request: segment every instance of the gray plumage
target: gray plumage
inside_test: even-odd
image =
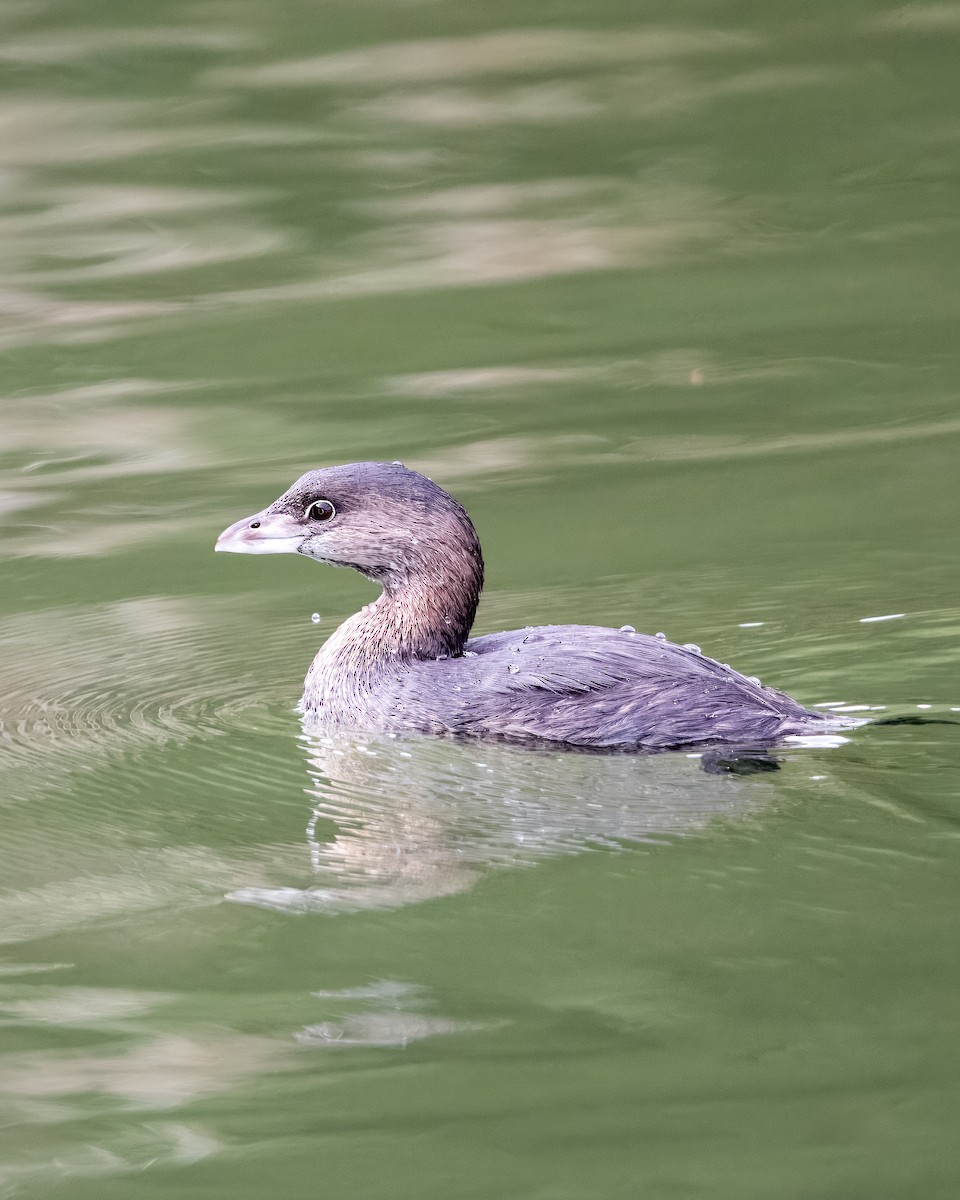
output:
[[[787,736],[826,732],[851,723],[834,715],[811,712],[782,692],[765,687],[700,653],[642,633],[583,625],[533,627],[468,639],[483,581],[483,564],[477,533],[463,508],[432,481],[397,464],[363,463],[309,472],[263,512],[237,522],[222,534],[217,549],[259,553],[291,550],[325,563],[353,567],[382,586],[384,594],[338,628],[319,651],[306,677],[301,709],[320,725],[368,730],[462,735],[624,750],[656,750],[717,744],[773,743]]]

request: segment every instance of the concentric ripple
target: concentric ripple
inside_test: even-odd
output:
[[[162,597],[87,608],[67,608],[9,617],[0,624],[0,647],[5,661],[4,686],[0,701],[0,770],[36,762],[38,755],[50,760],[50,769],[77,768],[100,761],[103,756],[235,730],[247,722],[262,730],[266,711],[286,698],[291,712],[297,684],[272,696],[265,689],[267,653],[257,662],[257,647],[242,639],[241,622],[222,613],[204,613],[197,602]],[[270,648],[274,660],[284,633],[280,628]],[[243,644],[244,655],[236,654],[237,643]],[[17,798],[8,791],[6,801]]]
[[[272,630],[268,646],[249,636],[259,617],[258,607],[162,597],[86,607],[75,606],[15,616],[0,623],[0,651],[6,667],[0,705],[0,803],[4,810],[4,836],[0,850],[0,941],[26,941],[96,919],[164,906],[214,902],[239,881],[290,876],[307,859],[303,844],[265,842],[263,816],[277,792],[299,803],[306,776],[296,742],[296,669],[283,667],[287,638],[291,663],[307,658],[316,634],[308,624],[291,622]]]

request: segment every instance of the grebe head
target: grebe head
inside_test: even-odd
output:
[[[215,543],[218,551],[259,554],[291,552],[331,565],[353,567],[389,590],[415,581],[440,587],[454,579],[469,577],[479,592],[478,574],[482,578],[482,563],[476,532],[463,507],[431,480],[397,463],[366,462],[308,471],[267,508],[230,525]]]

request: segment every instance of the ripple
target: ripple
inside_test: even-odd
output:
[[[0,169],[4,169],[0,229],[5,254],[0,306],[2,347],[108,341],[149,320],[182,315],[196,298],[204,267],[223,281],[225,272],[243,273],[245,265],[266,259],[296,270],[297,250],[288,228],[261,215],[264,191],[257,186],[233,189],[110,182],[108,165],[152,154],[206,155],[211,145],[302,145],[318,140],[314,130],[219,119],[222,109],[200,102],[189,105],[189,117],[171,119],[169,106],[155,100],[65,98],[25,89],[0,97]],[[150,44],[182,45],[192,40],[189,31],[131,30],[85,31],[21,42],[8,38],[0,55],[39,62],[120,49],[126,37],[142,55]],[[96,164],[99,183],[52,179],[50,168],[91,167]],[[176,276],[168,297],[141,298],[153,279]],[[229,38],[211,30],[209,50],[227,52]],[[125,281],[138,295],[118,297],[117,286]]]
[[[211,27],[188,28],[183,26],[131,27],[125,28],[71,29],[68,35],[61,32],[6,39],[0,50],[0,60],[25,64],[59,64],[111,54],[128,54],[142,50],[193,49],[218,51],[248,48],[252,38],[236,30]]]
[[[108,916],[127,915],[159,907],[217,903],[225,890],[251,879],[300,876],[307,857],[303,846],[262,843],[261,813],[265,798],[279,791],[298,796],[303,784],[303,766],[294,741],[297,728],[289,679],[278,680],[275,695],[268,687],[285,634],[280,628],[268,648],[241,636],[239,625],[257,624],[256,604],[240,617],[215,603],[159,597],[98,606],[76,606],[7,618],[0,623],[0,647],[8,666],[0,708],[0,791],[5,833],[0,854],[0,940],[10,943],[40,937]],[[234,846],[245,820],[253,826],[245,840]],[[299,639],[302,627],[289,626],[288,636]]]
[[[217,652],[227,657],[239,630],[219,613],[213,622],[208,614],[200,615],[197,604],[164,596],[85,608],[76,606],[8,617],[0,623],[0,642],[6,657],[5,687],[0,700],[0,770],[19,767],[40,755],[67,768],[152,744],[163,745],[242,727],[246,714],[262,730],[265,698],[255,670],[225,673]],[[17,790],[6,792],[3,803],[16,802]]]
[[[758,46],[760,38],[747,32],[729,33],[711,29],[680,29],[654,28],[612,31],[535,28],[481,33],[465,37],[399,41],[305,59],[286,61],[241,70],[221,69],[210,73],[210,81],[245,87],[344,85],[378,86],[385,82],[412,82],[507,74],[528,74],[627,62],[673,59],[687,56],[729,52],[736,53]]]
[[[404,1047],[412,1042],[439,1035],[490,1029],[491,1023],[468,1022],[420,1012],[432,1002],[425,988],[416,985],[390,980],[380,980],[370,985],[333,991],[323,991],[312,993],[330,1012],[324,1021],[307,1025],[293,1035],[301,1045],[328,1047]],[[337,1012],[344,1003],[354,1010],[359,1002],[363,1011]]]
[[[58,1187],[68,1180],[106,1178],[138,1172],[160,1165],[183,1166],[195,1163],[223,1149],[222,1143],[202,1127],[181,1122],[157,1121],[114,1134],[109,1138],[110,1148],[92,1144],[79,1129],[75,1141],[58,1142],[53,1158],[47,1149],[8,1159],[0,1168],[0,1185],[18,1191],[24,1186]],[[59,1107],[54,1112],[35,1105],[28,1113],[35,1123],[44,1124],[64,1119]],[[24,1116],[26,1107],[22,1104],[18,1106]]]

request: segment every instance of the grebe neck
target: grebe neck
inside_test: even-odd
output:
[[[324,697],[324,702],[340,700],[352,707],[388,669],[417,661],[457,657],[462,653],[474,619],[483,581],[483,561],[475,536],[467,545],[431,557],[429,563],[406,563],[403,569],[363,570],[364,574],[382,585],[382,595],[341,624],[318,651],[306,679],[305,694]]]

